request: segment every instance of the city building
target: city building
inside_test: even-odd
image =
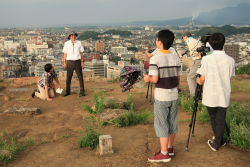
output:
[[[21,67],[21,65],[17,64],[2,64],[2,70],[7,71],[18,71]]]
[[[17,49],[15,48],[20,47],[20,44],[16,42],[12,41],[4,41],[3,44],[3,48],[8,50],[9,49]]]
[[[59,77],[59,72],[64,70],[64,66],[62,65],[62,61],[55,61],[51,62],[39,62],[35,67],[35,68],[34,72],[36,77],[41,77],[41,75],[45,72],[44,67],[45,65],[50,63],[51,64],[54,66],[54,69],[58,77]]]
[[[104,43],[100,43],[98,39],[97,42],[95,44],[95,49],[96,53],[97,51],[102,52],[104,51]]]
[[[128,53],[127,47],[112,47],[112,52],[115,53]]]
[[[89,69],[85,69],[85,67],[82,71],[83,77],[91,77],[91,78],[95,77],[94,71]],[[60,78],[65,78],[66,80],[67,76],[67,71],[60,71],[59,74]],[[73,72],[73,76],[71,77],[76,78],[77,78],[77,75],[75,71]]]
[[[146,32],[147,31],[150,29],[147,25],[145,28]]]
[[[224,49],[227,55],[231,56],[233,59],[234,57],[235,63],[239,63],[239,45],[236,45],[233,44],[229,45],[225,45]]]
[[[120,39],[120,35],[112,35],[112,38],[116,39]]]
[[[16,59],[13,57],[0,57],[0,63],[7,63],[5,64],[17,63],[17,59]]]
[[[99,76],[104,77],[104,62],[101,60],[99,60],[93,59],[92,62],[84,62],[84,68],[89,69],[94,71],[95,76]]]
[[[149,61],[149,58],[146,53],[142,52],[137,52],[135,56],[136,59],[138,60]]]

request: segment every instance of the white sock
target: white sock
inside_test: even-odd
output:
[[[162,151],[160,152],[164,155],[167,155],[168,151]]]
[[[168,148],[173,148],[173,146],[168,146]]]

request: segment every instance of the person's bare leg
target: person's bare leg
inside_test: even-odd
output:
[[[160,137],[161,151],[167,152],[168,150],[168,145],[169,137],[165,138]]]
[[[169,134],[168,146],[172,146],[175,138],[175,134]]]

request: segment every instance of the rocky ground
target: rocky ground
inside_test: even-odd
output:
[[[116,126],[105,126],[105,134],[112,135],[114,154],[100,156],[97,150],[92,150],[88,148],[78,148],[77,143],[80,136],[80,132],[85,130],[83,119],[90,115],[83,110],[81,104],[86,104],[90,106],[93,104],[93,90],[100,88],[108,88],[111,90],[105,93],[107,97],[114,97],[121,100],[125,100],[129,94],[135,95],[134,106],[136,111],[148,109],[153,112],[153,106],[145,99],[147,88],[135,88],[128,92],[122,93],[118,83],[109,84],[105,79],[97,78],[85,82],[86,94],[88,96],[81,97],[76,93],[67,97],[57,94],[55,98],[50,102],[31,97],[32,92],[28,91],[20,92],[7,92],[8,88],[35,88],[38,78],[19,79],[12,81],[6,89],[1,91],[0,102],[0,129],[6,129],[7,133],[18,137],[18,141],[20,142],[26,139],[34,139],[37,143],[42,142],[45,144],[38,144],[27,149],[23,152],[17,155],[17,160],[7,165],[11,167],[26,167],[33,166],[37,167],[44,166],[52,167],[67,166],[85,166],[89,167],[93,166],[114,167],[120,166],[147,167],[170,166],[249,166],[250,160],[250,151],[236,148],[228,145],[219,149],[219,151],[213,153],[206,143],[213,135],[211,126],[205,123],[197,122],[195,129],[195,137],[190,139],[189,152],[185,152],[186,145],[189,127],[189,122],[183,121],[179,121],[178,126],[179,131],[174,142],[175,154],[170,163],[148,163],[147,158],[160,150],[160,145],[159,140],[155,134],[153,120],[152,118],[148,124],[120,128]],[[19,115],[3,114],[5,110],[17,106],[39,108],[42,113],[35,115]],[[231,101],[244,101],[250,104],[250,99],[249,92],[238,92],[232,92]],[[190,116],[179,106],[179,112],[178,119],[183,120],[190,119]],[[186,74],[181,76],[181,90],[187,90]],[[242,78],[239,82],[245,82],[250,84],[249,78]],[[78,86],[78,81],[74,78],[72,86]],[[60,79],[63,88],[65,88],[65,80]],[[70,136],[65,139],[65,135]]]

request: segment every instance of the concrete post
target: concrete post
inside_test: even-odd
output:
[[[100,137],[99,135],[99,139],[100,155],[101,155],[113,153],[112,144],[112,137],[109,135],[101,135]]]

